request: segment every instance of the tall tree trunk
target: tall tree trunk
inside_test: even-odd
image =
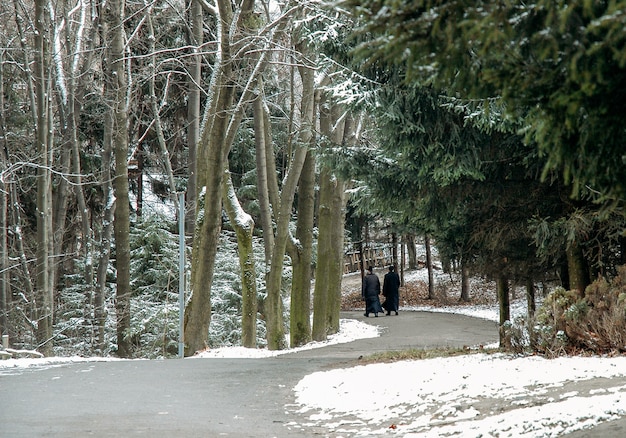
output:
[[[81,174],[80,150],[78,130],[78,121],[85,90],[91,77],[90,72],[94,51],[92,50],[98,27],[98,18],[90,27],[88,5],[84,2],[79,5],[79,12],[70,20],[67,9],[64,9],[63,25],[55,24],[54,33],[56,42],[65,39],[67,46],[63,49],[68,53],[67,57],[58,52],[54,57],[57,87],[60,91],[57,95],[62,139],[61,172],[65,173],[71,169],[71,175],[67,178],[61,178],[58,183],[54,203],[55,210],[53,215],[55,235],[54,233],[54,254],[66,253],[62,249],[64,240],[68,201],[70,192],[69,185],[71,180],[78,207],[78,215],[80,219],[80,247],[84,265],[83,271],[86,288],[86,297],[85,316],[88,317],[93,301],[94,276],[92,247],[93,238]],[[57,256],[58,266],[53,272],[58,279],[62,273],[63,257]]]
[[[253,242],[254,220],[242,208],[236,196],[229,171],[224,178],[223,194],[224,200],[224,207],[228,215],[231,224],[235,230],[237,238],[242,286],[242,346],[250,348],[256,347],[256,325],[257,303],[256,276],[255,263],[253,249]]]
[[[329,291],[327,305],[327,334],[334,334],[340,331],[340,318],[343,269],[345,252],[344,247],[344,239],[346,204],[346,190],[347,186],[346,182],[336,175],[332,175],[331,198],[330,235],[331,250],[327,273],[329,280]],[[347,115],[336,114],[337,120],[344,118],[345,123],[335,123],[337,144],[354,146],[356,142],[356,123],[354,117],[348,113]]]
[[[153,54],[149,70],[149,96],[150,104],[153,114],[153,122],[162,163],[167,177],[170,195],[170,199],[174,205],[176,211],[179,211],[178,198],[170,156],[163,131],[160,114],[161,109],[164,105],[164,101],[159,105],[156,94],[156,87],[155,83],[156,77],[155,40],[154,29],[152,21],[152,8],[150,5],[146,13],[147,17],[148,39],[150,45],[149,50]],[[164,95],[167,95],[167,90],[164,90]],[[139,178],[143,178],[141,172]]]
[[[582,249],[577,242],[571,242],[568,246],[566,250],[567,263],[569,278],[569,286],[571,290],[576,290],[581,298],[584,297],[586,288],[590,283],[589,275],[587,270],[587,266]]]
[[[28,264],[29,262],[25,252],[23,231],[23,222],[21,216],[19,207],[20,203],[15,183],[10,183],[10,212],[12,227],[11,231],[13,235],[19,257],[21,270],[23,274],[23,281],[26,292],[25,295],[28,299],[34,300],[36,305],[35,286],[33,284]],[[36,309],[34,309],[35,315],[28,316],[29,320],[27,322],[30,328],[36,329]],[[24,300],[27,304],[29,300]]]
[[[102,161],[101,184],[105,203],[102,215],[102,220],[103,226],[101,232],[99,248],[99,256],[97,272],[97,285],[94,298],[94,318],[96,326],[96,340],[97,347],[102,353],[105,349],[105,330],[106,318],[105,299],[108,267],[110,259],[115,205],[112,183],[111,173],[112,151],[112,137],[113,115],[110,111],[105,114],[104,135]]]
[[[290,254],[292,260],[293,272],[290,315],[290,344],[291,348],[307,344],[311,339],[311,326],[310,317],[312,266],[313,231],[315,202],[315,158],[310,150],[307,155],[300,179],[298,191],[298,211],[296,227],[296,238],[299,243]]]
[[[318,236],[316,274],[316,278],[314,292],[314,307],[312,333],[312,339],[316,341],[323,341],[327,339],[328,331],[328,308],[327,303],[329,299],[330,281],[328,264],[331,259],[331,247],[330,234],[328,231],[330,227],[330,200],[328,199],[330,194],[327,188],[328,178],[323,171],[320,175],[320,189],[318,213],[318,227],[319,231]]]
[[[318,242],[318,252],[314,298],[313,340],[325,340],[328,334],[336,333],[339,329],[339,313],[341,302],[341,279],[343,272],[343,219],[345,215],[344,197],[345,187],[344,182],[331,172],[329,168],[323,167],[320,173],[320,186],[318,222],[319,233]],[[320,132],[328,138],[335,145],[345,144],[346,134],[346,119],[350,119],[350,126],[354,121],[340,112],[341,108],[329,101],[322,100],[320,108]],[[352,132],[349,126],[348,131]]]
[[[302,114],[307,116],[303,117],[299,143],[295,149],[287,172],[279,199],[277,199],[277,184],[274,178],[268,178],[270,196],[276,217],[276,232],[269,273],[267,280],[267,295],[264,308],[266,315],[266,333],[268,349],[277,350],[286,347],[285,343],[282,298],[281,294],[283,265],[285,254],[290,237],[289,226],[294,198],[308,152],[309,144],[313,134],[312,118],[313,94],[312,73],[310,69],[303,67],[300,72],[303,79],[303,85]],[[266,164],[272,166],[268,162],[269,158],[266,154]],[[310,273],[308,277],[310,282]]]
[[[534,282],[532,276],[528,275],[526,282],[526,287],[527,309],[527,316],[529,322],[533,320],[536,308],[535,295],[535,291]]]
[[[4,174],[9,162],[9,157],[7,144],[5,114],[4,85],[3,64],[4,66],[4,52],[0,50],[0,137],[2,140],[0,143],[0,248],[0,336],[8,333],[8,310],[9,312],[8,298],[10,295],[9,268],[9,250],[8,231],[9,227],[8,214],[8,210],[9,188],[6,180],[8,176]]]
[[[291,212],[297,186],[308,150],[307,145],[296,147],[281,193],[280,207],[277,213],[275,242],[267,284],[267,297],[264,309],[267,317],[267,341],[268,349],[273,350],[283,349],[285,345],[283,317],[283,307],[281,294],[283,265],[289,234],[289,225],[291,217]]]
[[[292,347],[303,345],[311,340],[310,303],[312,272],[313,232],[315,208],[315,159],[310,149],[307,153],[300,179],[298,195],[298,211],[296,229],[296,237],[299,244],[293,246],[291,253],[293,272],[290,317],[290,339]],[[316,109],[315,102],[314,77],[315,73],[314,69],[304,63],[310,58],[308,47],[305,42],[299,41],[295,47],[301,58],[298,63],[298,70],[302,83],[301,111],[298,139],[300,147],[312,148],[315,138],[314,134]]]
[[[194,54],[189,59],[189,63],[187,116],[188,128],[187,132],[188,146],[188,167],[189,171],[186,200],[186,232],[193,235],[195,226],[196,208],[196,201],[198,196],[197,183],[197,147],[200,137],[200,114],[202,57],[199,52],[203,42],[203,13],[201,0],[190,0],[189,11],[189,20],[191,28],[190,43]]]
[[[509,281],[507,276],[501,272],[496,279],[496,285],[499,308],[499,342],[501,348],[509,348],[510,343],[506,336],[505,327],[510,318],[510,308],[509,285]]]
[[[331,223],[331,188],[332,184],[330,170],[325,167],[320,170],[319,184],[318,229],[317,261],[316,266],[316,277],[314,295],[312,339],[316,341],[323,341],[327,339],[328,333],[328,303],[330,295],[330,287],[329,264],[332,260]],[[331,103],[326,100],[326,96],[318,92],[319,104],[317,105],[319,109],[320,132],[328,138],[332,138],[332,130],[333,122],[331,108]]]
[[[63,135],[63,140],[59,145],[61,152],[56,168],[63,177],[56,180],[54,193],[51,192],[52,217],[51,218],[51,253],[53,262],[50,267],[50,282],[54,291],[58,280],[62,275],[64,265],[65,251],[63,247],[65,243],[65,237],[67,233],[66,225],[67,213],[67,209],[69,198],[69,179],[64,176],[70,174],[71,158],[71,145],[67,137],[68,133],[66,129]],[[66,116],[62,115],[62,124],[67,127],[68,121]],[[60,113],[65,113],[65,110],[59,110]]]
[[[216,63],[210,86],[209,110],[202,129],[201,139],[199,143],[198,183],[205,186],[204,193],[199,196],[197,207],[197,216],[192,253],[191,298],[185,311],[184,337],[185,341],[185,356],[189,356],[208,347],[208,332],[211,314],[211,287],[221,227],[222,199],[222,181],[230,145],[225,142],[228,128],[229,111],[232,107],[234,98],[234,89],[229,30],[233,19],[231,3],[225,0],[217,0],[218,14],[217,20],[218,32],[219,58]]]
[[[266,267],[269,266],[271,259],[271,253],[274,246],[274,233],[272,225],[272,211],[270,203],[269,190],[267,156],[267,148],[272,146],[266,144],[266,135],[267,127],[265,123],[265,117],[262,96],[260,92],[256,97],[253,104],[255,142],[256,171],[257,185],[257,195],[259,202],[261,228],[263,233],[264,249]],[[259,89],[263,83],[259,80]],[[274,173],[270,178],[276,178]]]
[[[198,187],[205,186],[204,195],[200,197],[193,248],[191,284],[192,296],[185,313],[185,337],[187,343],[185,352],[186,356],[204,348],[208,340],[208,330],[211,315],[210,292],[221,222],[221,188],[223,172],[226,167],[228,155],[244,115],[244,110],[247,104],[254,99],[254,92],[252,88],[267,64],[268,49],[276,35],[281,33],[286,20],[270,31],[270,35],[264,41],[265,47],[257,48],[259,54],[250,74],[243,81],[246,85],[240,94],[238,102],[234,105],[236,78],[233,67],[234,62],[247,62],[248,51],[244,45],[248,31],[247,26],[255,21],[248,19],[253,10],[254,0],[245,0],[241,3],[237,23],[234,25],[233,3],[226,0],[217,0],[218,49],[217,58],[209,90],[208,106],[202,126],[202,133],[198,148]],[[231,38],[238,43],[238,47],[231,47]],[[236,54],[237,58],[233,60],[231,52]]]
[[[409,233],[406,237],[406,244],[408,259],[408,266],[410,270],[415,270],[418,266],[417,260],[416,243],[415,235]]]
[[[105,339],[105,331],[107,315],[105,306],[107,286],[107,275],[111,255],[114,215],[116,205],[112,182],[113,147],[114,112],[110,110],[105,112],[104,117],[102,159],[102,164],[100,176],[100,184],[104,200],[103,212],[101,217],[102,225],[99,238],[96,286],[94,297],[95,345],[102,355],[106,348]],[[105,102],[113,94],[115,85],[113,79],[111,70],[112,66],[108,59],[109,54],[105,52],[101,60],[101,67],[105,75],[103,95]],[[106,42],[109,38],[110,28],[111,23],[104,16],[101,21],[102,25],[99,31],[99,39]]]
[[[48,62],[49,46],[49,26],[46,20],[48,12],[48,4],[46,0],[35,0],[35,30],[34,71],[35,92],[37,107],[37,117],[36,122],[37,132],[36,137],[39,166],[37,180],[37,259],[36,266],[37,292],[37,339],[38,347],[43,354],[49,356],[52,352],[53,292],[50,282],[50,266],[49,261],[51,240],[49,235],[51,227],[50,221],[52,217],[50,209],[51,185],[51,172],[49,126],[50,103],[49,98],[51,91],[49,81],[49,66]]]
[[[115,165],[115,175],[113,185],[116,203],[114,215],[114,229],[116,256],[117,286],[116,290],[117,354],[121,357],[130,357],[132,344],[128,336],[131,321],[130,308],[130,251],[129,234],[130,220],[128,170],[127,162],[128,156],[127,82],[124,58],[124,0],[109,0],[106,7],[109,33],[109,61],[111,75],[110,100],[110,107],[113,112],[112,140]]]
[[[470,298],[470,283],[469,272],[466,261],[465,262],[465,257],[462,257],[461,262],[461,290],[460,301],[465,302],[469,302]]]
[[[7,316],[8,314],[8,297],[10,293],[9,288],[9,270],[8,247],[8,237],[7,233],[8,225],[8,218],[7,214],[8,208],[8,190],[3,178],[0,178],[0,335],[8,334]],[[4,146],[3,148],[3,156],[0,165],[0,172],[3,172],[5,168],[4,161]]]
[[[392,259],[391,264],[394,265],[396,273],[397,272],[399,272],[398,265],[398,237],[396,232],[392,232]]]
[[[400,286],[403,287],[405,286],[405,275],[406,257],[405,242],[401,241],[400,247],[401,249],[400,266],[399,273],[398,271],[400,278]]]
[[[345,183],[341,180],[335,180],[336,185],[333,188],[331,203],[332,208],[331,223],[331,262],[328,264],[329,290],[327,305],[327,334],[333,334],[338,333],[340,329],[341,294],[342,290],[341,286],[343,273],[344,245],[345,201]]]
[[[426,262],[428,273],[428,299],[435,299],[434,286],[434,275],[433,270],[432,255],[430,238],[427,234],[424,238],[425,242],[426,258]]]

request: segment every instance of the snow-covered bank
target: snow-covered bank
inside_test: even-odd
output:
[[[407,437],[418,436],[438,437],[443,436],[481,437],[556,436],[626,415],[626,383],[599,389],[590,388],[586,393],[560,393],[559,389],[569,382],[600,378],[626,377],[626,357],[601,358],[595,357],[565,357],[549,360],[534,356],[516,358],[502,354],[475,354],[471,355],[371,365],[315,373],[303,378],[294,390],[301,412],[309,417],[311,426],[325,425],[337,436],[357,436],[388,435],[393,428],[393,434]],[[487,400],[499,407],[497,412],[483,410]],[[381,382],[377,385],[369,385],[365,382]]]
[[[319,342],[312,342],[304,346],[285,350],[271,351],[267,349],[252,349],[241,347],[229,347],[217,348],[204,351],[194,356],[196,358],[218,357],[225,358],[257,358],[270,357],[299,351],[308,350],[341,343],[351,342],[355,340],[375,337],[379,336],[379,328],[357,320],[340,319],[340,332],[334,335],[329,336],[327,341]]]

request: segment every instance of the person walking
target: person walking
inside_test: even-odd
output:
[[[384,276],[383,287],[383,295],[385,300],[382,306],[387,312],[386,315],[389,316],[391,311],[395,311],[395,315],[398,315],[399,303],[399,292],[400,280],[399,275],[395,271],[395,267],[392,265],[388,267],[389,272]]]
[[[369,265],[367,274],[364,276],[362,286],[362,297],[365,301],[365,307],[366,305],[364,316],[369,318],[369,313],[374,313],[376,318],[378,317],[378,313],[383,311],[379,298],[381,291],[380,281],[377,275],[373,273],[373,267]]]

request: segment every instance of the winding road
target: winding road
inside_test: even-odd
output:
[[[400,312],[399,316],[369,318],[366,322],[382,326],[382,335],[378,337],[261,359],[213,359],[131,360],[100,362],[85,362],[31,369],[7,370],[0,375],[0,437],[186,437],[333,437],[324,427],[307,425],[307,420],[295,411],[293,387],[306,375],[317,371],[358,364],[360,357],[374,352],[443,346],[460,347],[497,342],[497,324],[485,320],[458,315],[426,312]],[[593,430],[572,435],[578,438],[589,436],[622,436],[624,422],[612,422]],[[343,312],[341,318],[364,319],[361,312]]]

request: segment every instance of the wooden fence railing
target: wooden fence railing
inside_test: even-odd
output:
[[[391,248],[363,248],[364,269],[369,266],[380,267],[389,266],[392,262],[392,253]],[[349,273],[356,272],[361,270],[361,259],[358,251],[346,253],[344,260],[344,273]]]

